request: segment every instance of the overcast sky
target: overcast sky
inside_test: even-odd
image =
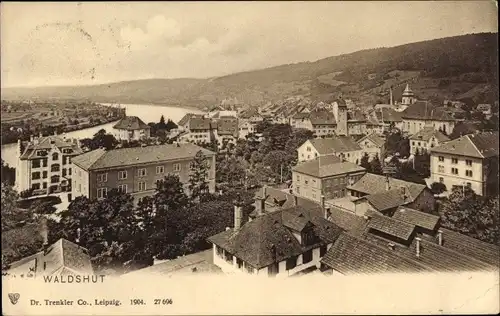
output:
[[[51,85],[89,84],[148,78],[209,77],[289,63],[309,61],[368,48],[392,46],[429,39],[472,33],[498,32],[497,9],[493,1],[458,2],[375,2],[256,2],[240,3],[224,2],[198,3],[192,2],[154,3],[1,3],[1,54],[2,86]]]

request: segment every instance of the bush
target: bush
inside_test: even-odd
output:
[[[27,189],[29,190],[25,190],[21,192],[20,192],[19,196],[22,198],[28,198],[32,196],[33,195],[33,191],[35,190],[32,189]]]
[[[431,192],[434,194],[440,194],[446,191],[446,187],[445,184],[439,182],[435,182],[431,184]]]

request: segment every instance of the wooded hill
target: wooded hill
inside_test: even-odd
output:
[[[498,52],[497,33],[480,33],[432,40],[387,48],[370,49],[323,59],[317,61],[283,65],[259,70],[237,73],[220,77],[205,79],[155,79],[128,81],[100,85],[67,87],[11,88],[2,90],[2,99],[56,98],[63,99],[89,99],[98,102],[141,103],[153,103],[170,105],[202,107],[219,103],[226,98],[236,98],[240,103],[253,105],[280,100],[287,97],[301,95],[312,99],[325,101],[340,94],[365,104],[388,101],[388,86],[395,86],[395,98],[399,97],[405,83],[409,81],[419,97],[451,98],[474,97],[477,102],[492,102],[498,99]]]

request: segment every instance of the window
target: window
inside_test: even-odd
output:
[[[56,175],[55,175],[51,177],[51,182],[52,184],[56,184],[60,182],[60,176]]]
[[[122,192],[123,193],[127,193],[127,184],[121,184],[119,185],[118,186],[118,191]]]
[[[229,253],[226,251],[224,255],[226,261],[232,263],[233,259],[233,255]]]
[[[40,179],[40,172],[33,172],[32,175],[32,180],[36,180]]]
[[[468,188],[471,188],[471,183],[469,182],[467,182],[466,185]]]
[[[47,167],[48,163],[47,159],[45,158],[46,159],[42,159],[42,167]]]
[[[64,149],[63,148],[63,153],[71,153],[74,151],[72,149],[68,148]]]
[[[100,173],[102,174],[98,174],[97,177],[97,181],[100,182],[107,182],[107,173]]]
[[[32,184],[31,188],[34,190],[39,190],[40,188],[40,183],[35,183],[33,184]]]
[[[45,156],[47,155],[47,151],[43,150],[39,150],[38,152],[37,150],[37,156]]]
[[[311,147],[308,146],[306,149],[308,152],[311,152]]]
[[[472,177],[473,175],[473,174],[472,170],[466,170],[465,174],[466,174],[467,177]]]
[[[66,176],[66,170],[64,167],[62,170],[62,175],[63,177]]]
[[[237,267],[240,269],[244,268],[243,267],[243,262],[240,258],[236,258]]]
[[[412,141],[412,146],[415,146],[415,141]]]
[[[216,252],[219,257],[223,257],[223,249],[221,247],[217,246],[216,247]]]
[[[146,170],[145,168],[141,168],[139,169],[138,170],[138,176],[141,177],[146,176]]]
[[[472,166],[472,160],[466,160],[466,165],[468,166]]]
[[[308,183],[308,180],[304,180],[304,182],[307,186]]]
[[[60,165],[58,164],[53,164],[51,167],[51,172],[59,172],[60,170]]]
[[[418,146],[420,147],[421,146],[421,142],[418,142]]]
[[[444,166],[440,165],[438,167],[438,172],[444,172]]]
[[[246,263],[245,267],[248,273],[254,273],[254,268],[250,266],[247,264]]]
[[[47,188],[47,182],[43,182],[42,184],[42,188],[45,189]]]
[[[48,172],[47,171],[43,171],[42,175],[43,173],[42,178],[45,179],[48,177]]]
[[[52,160],[58,160],[59,156],[58,153],[53,153],[52,156]]]
[[[444,161],[444,157],[443,156],[439,156],[438,159],[441,163],[442,162]]]
[[[159,187],[162,180],[163,179],[157,179],[155,182],[156,187],[158,188]]]
[[[40,159],[36,159],[32,161],[32,168],[39,168],[41,166],[41,162]]]
[[[103,198],[107,197],[107,188],[98,188],[97,191],[97,198]]]
[[[122,180],[127,178],[127,171],[123,170],[121,171],[119,171],[118,174],[118,179]]]
[[[145,191],[146,189],[146,183],[142,181],[138,183],[138,191]]]
[[[451,160],[452,164],[457,164],[458,163],[458,159],[456,158],[452,158]]]
[[[72,169],[70,168],[68,168],[68,175],[72,175]]]
[[[327,250],[327,246],[326,245],[321,247],[320,248],[320,257],[322,257],[326,254]]]
[[[286,260],[286,270],[290,270],[296,267],[297,257],[295,256]]]
[[[164,173],[164,166],[156,166],[156,174],[160,174]]]
[[[312,249],[308,251],[303,254],[303,262],[304,264],[308,263],[312,261]]]
[[[442,177],[439,178],[439,183],[444,183],[444,178]]]
[[[175,172],[179,172],[181,169],[181,165],[179,163],[175,163],[174,165],[173,163],[173,169]]]
[[[458,175],[458,169],[456,168],[451,168],[451,173],[457,175]]]

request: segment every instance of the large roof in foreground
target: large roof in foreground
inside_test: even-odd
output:
[[[211,151],[190,143],[161,145],[116,149],[107,151],[103,149],[97,149],[83,154],[73,158],[72,163],[86,170],[92,170],[108,168],[114,168],[124,166],[137,165],[165,161],[188,159],[193,158],[199,150],[205,155],[211,156],[215,154]]]
[[[431,149],[431,153],[437,153],[452,154],[478,158],[486,158],[499,155],[499,132],[484,132],[482,133],[466,135]]]

